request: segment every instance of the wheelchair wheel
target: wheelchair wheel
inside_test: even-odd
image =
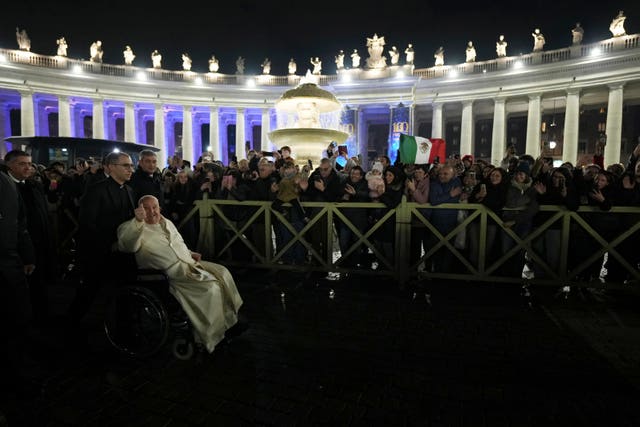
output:
[[[156,294],[147,288],[136,286],[127,286],[118,290],[108,306],[104,323],[104,330],[109,341],[118,350],[130,356],[137,357],[147,357],[157,352],[166,342],[169,332],[169,319],[164,306]]]
[[[175,357],[180,360],[189,360],[193,355],[195,350],[195,346],[192,340],[188,339],[184,337],[177,337],[172,344],[172,352]]]

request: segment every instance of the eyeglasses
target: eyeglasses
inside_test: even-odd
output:
[[[128,164],[112,164],[118,166],[122,166],[122,167],[130,169],[134,169],[135,165],[130,163],[126,163]]]

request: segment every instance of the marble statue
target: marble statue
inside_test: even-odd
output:
[[[357,49],[354,49],[353,53],[351,54],[352,62],[352,68],[359,68],[360,66],[360,62],[361,58],[359,54]]]
[[[66,41],[65,37],[62,37],[56,40],[57,48],[57,56],[66,57],[67,55],[68,45]]]
[[[265,58],[265,59],[261,65],[263,70],[263,74],[267,75],[270,74],[271,68],[271,61],[268,59],[270,58]]]
[[[414,61],[414,51],[412,45],[413,44],[408,44],[408,46],[405,50],[406,58],[406,64],[411,65],[413,65]]]
[[[31,41],[25,29],[20,30],[17,26],[16,28],[16,37],[18,45],[20,50],[30,51],[31,45]]]
[[[182,61],[182,66],[184,71],[191,71],[192,61],[188,53],[183,53],[181,57],[183,62]]]
[[[135,60],[135,55],[132,50],[130,46],[127,45],[124,51],[123,52],[124,60],[126,65],[132,65],[134,58]]]
[[[581,44],[583,38],[584,32],[583,28],[582,28],[580,23],[578,22],[575,27],[571,30],[572,34],[572,41],[573,45]]]
[[[383,56],[383,52],[385,43],[384,37],[379,37],[375,33],[373,38],[367,38],[367,45],[369,56],[366,61],[366,66],[371,69],[382,68],[386,67],[386,57]]]
[[[101,63],[102,61],[103,56],[102,43],[99,39],[90,45],[90,61],[93,62]]]
[[[153,68],[157,69],[161,69],[162,68],[161,63],[162,59],[162,55],[157,51],[159,50],[154,50],[151,55],[152,62],[153,64]]]
[[[243,75],[245,70],[245,59],[241,56],[239,56],[236,61],[236,74],[241,75]]]
[[[540,31],[540,29],[536,28],[532,34],[532,36],[534,40],[533,52],[538,52],[543,50],[544,45],[546,41],[544,36]]]
[[[399,57],[400,55],[398,50],[396,46],[393,46],[389,52],[390,59],[391,65],[398,65],[399,61]]]
[[[499,39],[496,43],[496,52],[498,57],[504,57],[507,55],[506,50],[508,44],[504,39],[504,35],[499,35]]]
[[[469,41],[466,50],[466,62],[475,62],[476,58],[476,50],[474,46],[472,41]]]
[[[294,59],[292,58],[291,57],[288,66],[288,71],[290,75],[294,75],[296,73],[297,69],[297,65]]]
[[[338,54],[335,58],[335,60],[336,66],[338,70],[344,69],[344,57],[345,55],[343,50],[340,50]]]
[[[436,51],[434,54],[435,62],[434,66],[443,66],[444,64],[444,50],[443,46],[440,46]]]
[[[219,69],[219,62],[215,55],[212,55],[208,62],[209,66],[209,71],[212,73],[217,73]]]
[[[317,57],[313,58],[313,56],[310,60],[310,62],[313,66],[312,74],[316,75],[320,75],[322,70],[322,61]]]
[[[610,25],[609,29],[614,37],[618,37],[626,35],[626,32],[624,28],[624,22],[626,17],[621,9],[618,14],[612,21]]]

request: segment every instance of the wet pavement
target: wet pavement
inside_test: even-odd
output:
[[[131,360],[112,349],[102,333],[99,310],[94,310],[87,320],[88,345],[62,345],[63,325],[53,320],[47,330],[56,344],[39,355],[45,365],[41,390],[25,396],[4,391],[0,408],[9,426],[309,426],[313,425],[402,426],[640,426],[640,317],[638,292],[618,290],[601,292],[575,289],[566,298],[551,287],[531,288],[532,298],[523,298],[519,285],[451,282],[421,282],[417,288],[400,289],[396,284],[368,277],[334,281],[301,277],[291,273],[267,274],[261,270],[234,273],[245,305],[240,309],[250,328],[215,350],[213,354],[184,361],[174,358],[168,347],[146,360]],[[62,312],[74,291],[68,284],[58,284],[52,292],[58,313]]]

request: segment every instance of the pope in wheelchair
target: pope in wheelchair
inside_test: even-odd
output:
[[[238,311],[243,303],[232,276],[227,268],[221,265],[201,260],[201,255],[188,249],[176,227],[172,222],[161,215],[158,199],[151,195],[144,195],[138,202],[134,218],[121,224],[118,229],[118,249],[123,252],[134,253],[138,268],[161,270],[165,272],[169,281],[171,294],[176,298],[191,322],[195,342],[201,345],[210,353],[214,351],[216,345],[223,340],[226,331],[238,322]]]

